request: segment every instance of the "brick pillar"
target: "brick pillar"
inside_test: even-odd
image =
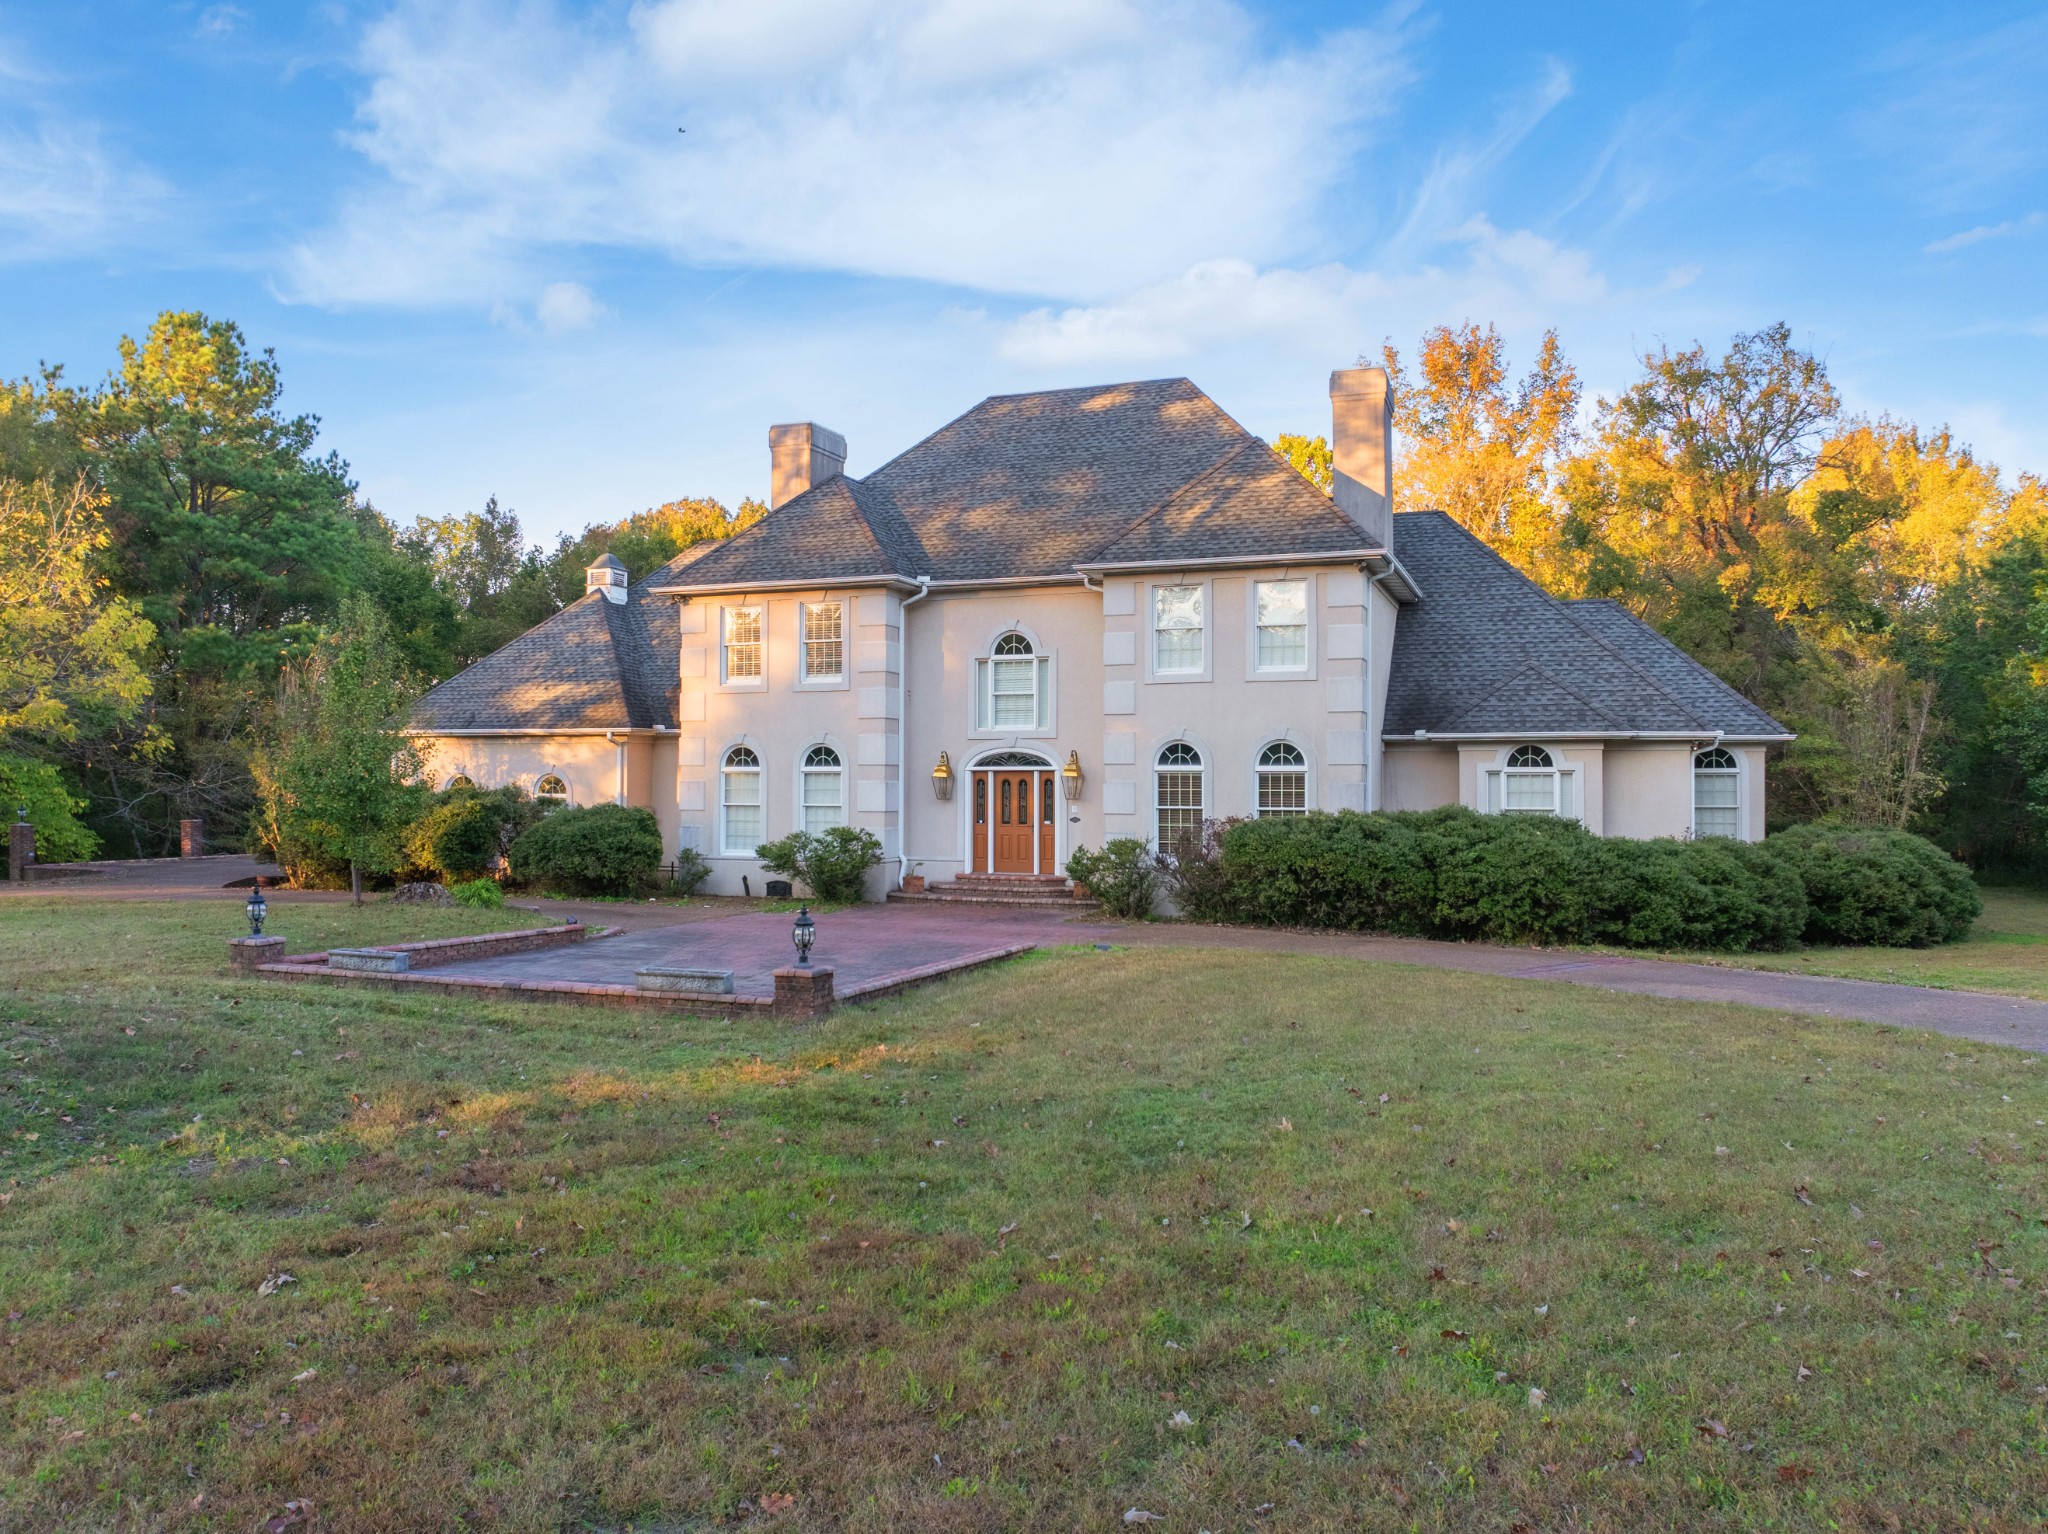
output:
[[[180,820],[180,858],[197,858],[205,855],[205,823],[203,818],[190,818]]]
[[[833,970],[829,968],[786,967],[774,970],[774,1008],[776,1017],[796,1021],[814,1020],[828,1015],[834,1004]]]
[[[29,876],[27,870],[35,862],[34,841],[34,827],[29,823],[18,821],[10,825],[9,836],[8,876],[11,881],[25,881]]]
[[[237,974],[250,974],[260,965],[279,961],[284,957],[285,939],[280,935],[237,937],[228,941],[231,970]]]

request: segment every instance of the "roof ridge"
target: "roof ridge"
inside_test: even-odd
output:
[[[907,575],[929,574],[931,561],[915,531],[897,510],[892,499],[887,499],[881,489],[841,475],[857,514],[866,526],[885,562],[892,567],[900,564],[899,553],[914,551],[919,570],[899,569],[892,572]],[[877,522],[877,514],[889,523],[887,537]]]
[[[1614,598],[1582,598],[1569,600],[1565,605],[1596,605],[1610,608],[1642,629],[1650,638],[1697,667],[1704,676],[1731,698],[1745,706],[1773,718],[1762,705],[1749,698],[1711,668],[1700,661]]]
[[[1446,727],[1453,730],[1459,721],[1492,702],[1528,673],[1533,672],[1547,683],[1570,697],[1595,716],[1618,728],[1622,723],[1610,710],[1589,700],[1576,688],[1565,682],[1536,660],[1525,660],[1520,667],[1509,673],[1490,690],[1474,699],[1449,720]]]
[[[1166,378],[1094,385],[1073,386],[1063,389],[1033,391],[985,396],[967,409],[903,449],[862,477],[859,482],[865,486],[867,481],[877,479],[902,460],[945,435],[984,407],[994,402],[1051,397],[1058,395],[1099,393],[1114,389],[1143,387],[1155,384],[1184,383],[1204,398],[1210,397],[1183,375]]]
[[[1114,547],[1132,533],[1236,461],[1257,439],[1246,431],[1247,440],[1224,454],[1214,463],[1192,478],[1184,482],[1157,503],[1147,509],[1097,546],[1091,559]]]

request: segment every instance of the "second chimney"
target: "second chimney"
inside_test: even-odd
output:
[[[1393,394],[1385,368],[1363,367],[1331,373],[1333,497],[1343,511],[1383,548],[1392,549]]]
[[[778,424],[770,428],[771,468],[770,505],[772,510],[823,482],[843,473],[847,450],[844,437],[815,423]]]

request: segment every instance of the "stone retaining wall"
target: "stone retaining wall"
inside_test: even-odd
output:
[[[413,971],[482,958],[544,950],[584,941],[591,935],[609,935],[614,928],[592,928],[578,921],[566,925],[407,943],[375,944],[379,950],[407,954]],[[287,956],[280,963],[293,966],[327,966],[327,952]]]

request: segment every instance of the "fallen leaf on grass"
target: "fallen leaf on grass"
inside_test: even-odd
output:
[[[1639,1446],[1631,1446],[1622,1457],[1622,1462],[1634,1465],[1641,1465],[1646,1463],[1646,1452]]]
[[[256,1291],[259,1297],[266,1297],[275,1294],[285,1285],[298,1282],[292,1274],[281,1272],[273,1272],[259,1285]]]
[[[306,1369],[293,1377],[292,1382],[296,1384],[304,1383],[317,1377],[319,1370],[315,1367]]]
[[[1796,1382],[1803,1382],[1812,1377],[1814,1372],[1803,1364],[1799,1364],[1796,1369],[1795,1378]]]
[[[267,1520],[263,1525],[264,1534],[282,1534],[310,1520],[313,1515],[313,1505],[306,1500],[294,1499],[286,1503],[283,1512]]]
[[[1169,1421],[1169,1425],[1178,1428],[1188,1428],[1194,1425],[1192,1417],[1184,1410],[1178,1410]]]
[[[1812,1206],[1814,1202],[1806,1185],[1800,1184],[1793,1189],[1793,1196],[1802,1204]]]
[[[1798,1484],[1808,1479],[1813,1473],[1811,1469],[1797,1462],[1786,1462],[1778,1466],[1776,1472],[1779,1482],[1789,1484]]]
[[[1466,1340],[1471,1335],[1467,1331],[1447,1328],[1439,1332],[1442,1340]]]
[[[797,1503],[794,1494],[778,1492],[769,1492],[762,1495],[759,1506],[760,1513],[771,1516],[792,1510]]]
[[[1528,1391],[1528,1404],[1533,1407],[1542,1406],[1547,1400],[1547,1392],[1538,1387],[1530,1387]]]
[[[1725,1424],[1716,1419],[1708,1418],[1696,1424],[1696,1431],[1706,1438],[1724,1440],[1731,1436]]]
[[[1126,1510],[1123,1516],[1123,1523],[1128,1524],[1145,1524],[1156,1521],[1163,1521],[1163,1516],[1150,1511],[1133,1507]]]

